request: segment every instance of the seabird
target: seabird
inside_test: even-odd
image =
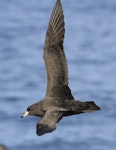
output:
[[[2,144],[0,144],[0,150],[7,150],[6,146]]]
[[[82,102],[78,100],[75,100],[68,85],[68,72],[66,58],[64,52],[63,44],[64,38],[65,29],[64,26],[64,18],[62,6],[60,0],[57,0],[52,12],[48,27],[46,34],[45,44],[44,49],[44,58],[47,74],[47,87],[46,94],[45,98],[38,102],[28,107],[25,113],[21,116],[22,118],[28,115],[37,116],[41,117],[41,118],[36,127],[36,132],[38,136],[54,131],[56,128],[56,124],[63,118],[61,117],[72,115],[100,110],[100,108],[92,101],[86,102]]]

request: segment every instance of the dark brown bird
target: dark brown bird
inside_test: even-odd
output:
[[[44,59],[46,67],[47,73],[47,78],[48,82],[47,85],[47,89],[45,98],[38,102],[28,107],[26,112],[21,116],[24,117],[30,115],[37,116],[41,117],[41,119],[37,125],[36,129],[36,133],[39,135],[43,135],[43,134],[51,132],[56,129],[56,124],[60,121],[62,117],[77,114],[88,112],[92,112],[100,109],[93,101],[87,102],[83,102],[76,100],[74,100],[74,98],[68,85],[68,73],[66,59],[63,48],[64,35],[65,31],[64,26],[64,18],[62,6],[60,0],[57,0],[52,13],[51,16],[46,34],[45,46],[44,49]]]

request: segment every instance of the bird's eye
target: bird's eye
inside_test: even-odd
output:
[[[28,108],[27,107],[27,111],[30,111],[32,109]]]

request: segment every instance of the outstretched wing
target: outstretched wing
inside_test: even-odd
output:
[[[56,111],[47,111],[43,117],[37,125],[36,130],[37,135],[39,136],[44,134],[47,133],[54,131],[56,128],[56,124],[62,117],[62,112]]]
[[[60,0],[57,0],[57,1],[54,7],[50,20],[48,28],[46,35],[45,45],[44,50],[44,59],[46,67],[47,73],[47,77],[48,81],[47,86],[46,96],[51,96],[52,94],[52,89],[57,88],[57,89],[63,86],[67,86],[68,84],[68,74],[66,60],[65,55],[63,50],[64,32],[65,32],[64,25],[64,18],[62,6]]]

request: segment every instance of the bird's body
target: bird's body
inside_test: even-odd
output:
[[[64,18],[62,6],[60,0],[57,0],[52,13],[49,24],[48,29],[46,33],[46,37],[44,49],[44,58],[46,69],[48,82],[47,85],[46,95],[45,98],[35,104],[32,105],[28,107],[26,112],[22,117],[27,116],[25,115],[30,115],[42,117],[38,124],[37,125],[37,129],[36,131],[38,135],[42,135],[46,133],[51,132],[56,129],[56,124],[63,118],[61,117],[77,114],[88,112],[90,112],[101,109],[92,101],[88,102],[82,102],[74,99],[74,98],[68,85],[68,71],[67,66],[66,59],[63,48],[64,34],[65,31],[64,26]]]

